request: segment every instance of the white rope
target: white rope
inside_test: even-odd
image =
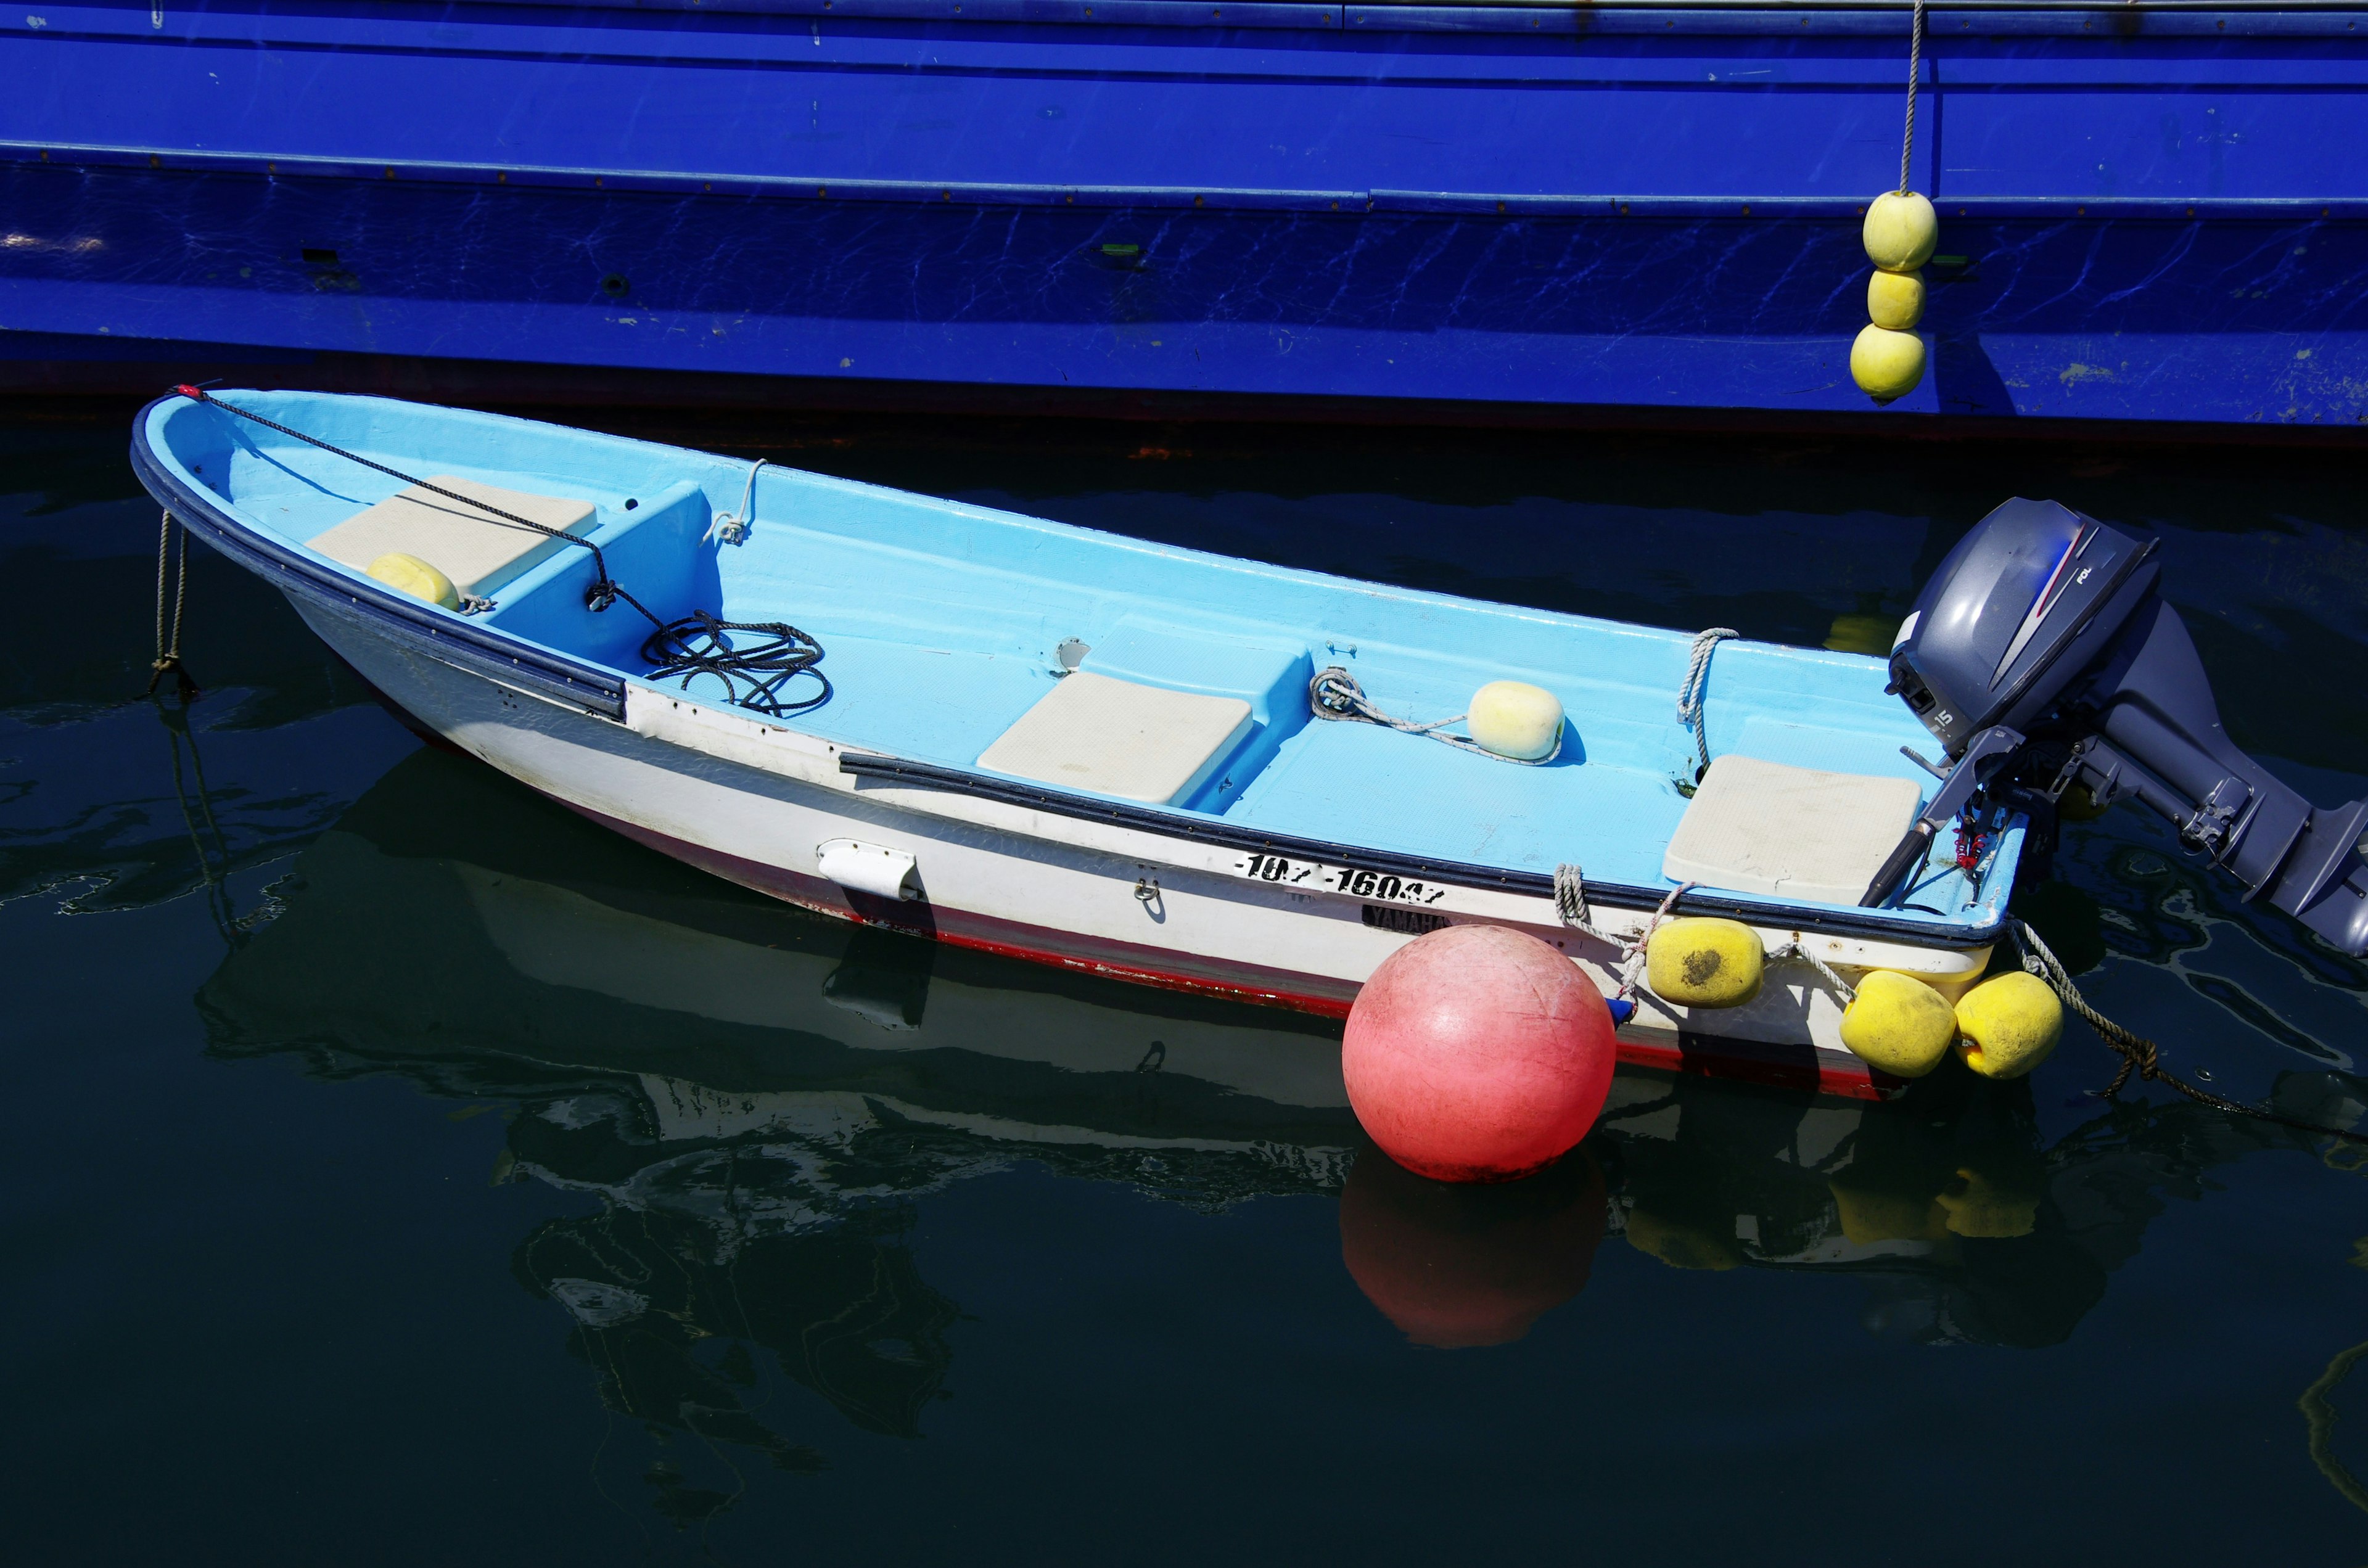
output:
[[[1702,772],[1707,772],[1710,762],[1703,712],[1704,689],[1712,654],[1719,641],[1739,638],[1740,632],[1729,628],[1711,628],[1697,634],[1692,642],[1689,670],[1677,701],[1677,715],[1680,723],[1694,733]]]
[[[748,472],[743,496],[736,512],[715,513],[701,543],[715,540],[736,545],[745,540],[753,516],[753,492],[758,471],[766,465],[766,460],[756,460]]]
[[[1648,942],[1655,930],[1668,917],[1679,898],[1700,884],[1689,881],[1672,889],[1641,930],[1632,937],[1624,937],[1592,924],[1592,912],[1586,900],[1582,869],[1574,863],[1562,863],[1554,870],[1554,897],[1559,923],[1613,948],[1620,954],[1614,999],[1625,997],[1635,988],[1644,970]]]
[[[1773,960],[1796,960],[1812,967],[1832,988],[1846,1006],[1855,1000],[1855,989],[1841,979],[1836,971],[1795,940],[1770,955]]]
[[[1434,740],[1499,761],[1537,767],[1556,760],[1562,745],[1562,732],[1558,729],[1553,749],[1539,758],[1521,758],[1492,751],[1468,737],[1443,733],[1444,727],[1465,720],[1469,714],[1460,714],[1429,723],[1419,724],[1384,713],[1369,699],[1353,676],[1340,666],[1327,666],[1311,680],[1307,693],[1313,716],[1326,721],[1368,722]]]

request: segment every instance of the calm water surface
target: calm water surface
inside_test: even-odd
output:
[[[205,692],[194,706],[144,701],[157,517],[123,464],[123,424],[17,415],[0,426],[0,915],[7,1006],[0,1553],[16,1562],[2368,1562],[2368,1176],[2360,1148],[2232,1119],[2152,1091],[2095,1099],[2115,1060],[2081,1028],[2032,1080],[1990,1085],[1952,1067],[1880,1108],[1622,1072],[1602,1128],[1562,1167],[1512,1189],[1432,1188],[1369,1153],[1344,1102],[1333,1025],[1103,984],[834,926],[673,866],[407,734],[256,581],[200,551],[187,653]],[[837,424],[717,432],[644,421],[637,429],[1227,552],[1619,619],[1810,643],[1880,635],[1951,543],[2000,497],[2036,493],[2155,529],[2237,740],[2324,803],[2368,791],[2368,536],[2355,462],[2305,456]],[[2097,1002],[2222,1089],[2332,1122],[2361,1118],[2367,974],[2197,871],[2158,825],[2127,809],[2069,835],[2056,880],[2024,901]]]

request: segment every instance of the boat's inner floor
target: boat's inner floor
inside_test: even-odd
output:
[[[1288,836],[1534,872],[1577,862],[1590,880],[1664,886],[1664,853],[1688,807],[1696,746],[1674,708],[1691,647],[1685,634],[1586,621],[1233,562],[779,469],[761,473],[745,534],[719,538],[717,514],[738,512],[748,466],[685,453],[680,477],[603,478],[597,463],[568,478],[393,455],[393,464],[596,504],[582,531],[602,547],[611,576],[663,619],[706,608],[735,622],[791,621],[820,641],[835,696],[787,722],[851,747],[972,769],[1076,668],[1140,688],[1224,700],[1243,722],[1216,722],[1209,756],[1183,757],[1175,795],[1112,793]],[[1924,736],[1884,687],[1878,663],[1852,655],[1734,642],[1715,654],[1706,711],[1711,748],[1808,768],[1930,782],[1899,750]],[[640,647],[651,626],[626,605],[588,611],[589,552],[535,540],[523,570],[476,587],[495,605],[479,622],[638,677],[651,668]],[[1312,720],[1308,682],[1328,665],[1348,670],[1383,710],[1425,724],[1461,713],[1485,681],[1517,678],[1554,691],[1569,715],[1559,756],[1525,767],[1372,724]],[[309,543],[397,492],[398,485],[320,455],[281,447],[222,453],[234,503],[272,531]],[[1912,912],[1957,922],[2003,882],[1987,867],[1978,889],[1951,867],[1908,895]],[[687,695],[722,705],[722,684],[700,676]],[[1033,780],[1073,788],[1057,760]],[[1157,700],[1144,700],[1145,724],[1164,725]]]

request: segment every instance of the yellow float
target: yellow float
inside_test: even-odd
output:
[[[1736,921],[1706,917],[1679,917],[1662,925],[1651,934],[1646,949],[1646,983],[1653,993],[1665,1001],[1680,1006],[1718,1008],[1739,1006],[1751,1000],[1760,989],[1766,956],[1759,937],[1751,928]]]
[[[367,569],[368,576],[406,594],[456,611],[460,607],[460,597],[454,585],[445,574],[421,558],[403,552],[388,552],[374,559]]]
[[[1957,1034],[1957,1017],[1948,1001],[1929,984],[1893,971],[1873,971],[1857,983],[1855,996],[1845,1011],[1839,1028],[1843,1044],[1869,1064],[1897,1077],[1914,1079],[1930,1074],[1945,1058]]]
[[[1467,731],[1474,741],[1489,752],[1521,760],[1537,760],[1552,755],[1559,744],[1565,714],[1558,699],[1542,687],[1518,681],[1499,680],[1483,685],[1473,696],[1466,715]]]
[[[1995,976],[1975,987],[1955,1004],[1955,1017],[1962,1037],[1958,1049],[1967,1066],[1984,1076],[2008,1080],[2027,1074],[2053,1051],[2063,1031],[2063,1006],[2054,990],[2039,977],[2019,971]]]
[[[1905,332],[1913,329],[1921,319],[1927,293],[1920,272],[1893,272],[1878,269],[1869,277],[1868,309],[1873,325],[1888,330]]]
[[[1884,193],[1868,205],[1862,227],[1862,239],[1868,258],[1884,272],[1902,273],[1916,271],[1928,262],[1936,248],[1938,236],[1937,214],[1930,201],[1918,192],[1903,190]]]
[[[1916,335],[1871,324],[1861,330],[1853,344],[1850,362],[1854,382],[1878,403],[1888,403],[1914,390],[1923,376],[1926,359],[1925,345]]]

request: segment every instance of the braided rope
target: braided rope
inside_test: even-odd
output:
[[[1910,184],[1910,167],[1915,133],[1918,92],[1920,75],[1920,44],[1924,33],[1925,0],[1914,0],[1911,22],[1911,48],[1906,112],[1906,121],[1898,190],[1899,194],[1907,194]]]
[[[1384,713],[1370,700],[1356,679],[1344,668],[1335,665],[1323,669],[1309,682],[1308,694],[1313,717],[1326,721],[1367,722],[1427,738],[1499,761],[1531,767],[1544,766],[1557,759],[1562,746],[1562,732],[1558,729],[1553,749],[1539,758],[1521,758],[1492,751],[1468,737],[1443,733],[1444,727],[1465,720],[1469,714],[1460,714],[1422,725]]]
[[[2192,1101],[2229,1113],[2262,1120],[2308,1133],[2368,1143],[2368,1133],[2301,1122],[2268,1109],[2233,1100],[2185,1083],[2161,1067],[2157,1043],[2107,1019],[2085,1000],[2067,971],[2027,921],[2010,920],[2008,928],[2021,953],[2022,967],[2049,985],[2067,1007],[2088,1022],[2104,1042],[2123,1059],[2110,1085],[2096,1096],[2108,1099],[2115,1097],[2135,1073],[2142,1080],[2159,1082]]]
[[[1697,634],[1692,642],[1689,669],[1677,701],[1677,714],[1679,723],[1691,731],[1696,740],[1702,771],[1706,773],[1710,763],[1703,713],[1703,696],[1711,658],[1719,641],[1739,638],[1741,634],[1732,628],[1711,628]]]

